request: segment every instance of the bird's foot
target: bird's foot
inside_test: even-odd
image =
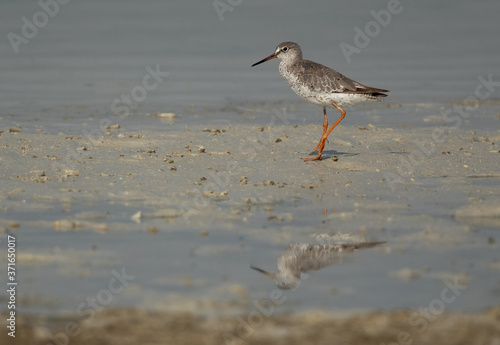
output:
[[[321,151],[316,157],[312,158],[300,158],[306,162],[319,160],[323,160],[322,159]]]

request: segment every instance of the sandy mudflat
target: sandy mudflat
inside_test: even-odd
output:
[[[245,211],[251,206],[260,205],[272,207],[282,204],[293,206],[293,212],[287,212],[276,219],[293,219],[298,210],[314,211],[315,215],[326,209],[332,218],[342,218],[347,211],[355,211],[362,217],[369,212],[371,224],[385,220],[390,212],[396,222],[402,209],[411,208],[440,216],[457,216],[461,223],[490,222],[497,227],[500,204],[498,189],[490,187],[499,181],[500,130],[474,131],[437,126],[418,128],[378,128],[372,125],[363,126],[342,125],[333,133],[325,149],[323,162],[305,162],[301,160],[316,144],[322,128],[318,125],[287,125],[274,121],[267,125],[263,123],[212,126],[186,125],[182,131],[161,131],[141,130],[133,132],[111,127],[101,136],[92,136],[25,132],[22,128],[6,128],[1,134],[0,161],[2,165],[0,197],[3,201],[4,212],[0,224],[4,229],[27,225],[51,227],[61,231],[88,228],[103,232],[116,229],[137,228],[135,222],[115,222],[107,213],[92,212],[64,217],[63,212],[57,219],[35,220],[8,216],[13,212],[43,212],[59,206],[101,202],[136,206],[152,210],[136,214],[134,220],[146,227],[156,218],[172,218],[180,228],[188,223],[207,228],[214,224],[231,224],[250,221],[254,213]],[[429,205],[430,199],[437,203],[434,208]],[[383,212],[370,212],[371,208]]]
[[[131,131],[113,123],[100,136],[86,137],[77,125],[66,133],[13,127],[4,129],[0,137],[0,199],[3,211],[0,220],[0,230],[18,235],[20,270],[29,281],[18,300],[21,307],[38,313],[24,312],[18,319],[18,343],[45,344],[72,319],[82,331],[71,339],[71,344],[163,344],[236,344],[241,337],[249,344],[365,343],[436,344],[497,344],[500,340],[498,300],[498,262],[500,198],[499,182],[500,131],[446,127],[435,109],[427,112],[427,126],[377,126],[367,121],[363,126],[341,125],[331,136],[321,163],[301,161],[316,144],[322,126],[275,118],[245,118],[232,124],[182,124],[183,117],[148,117],[149,127]],[[237,322],[256,311],[251,302],[269,295],[273,283],[249,269],[250,263],[274,271],[277,257],[290,243],[302,241],[317,232],[340,232],[358,233],[387,243],[382,247],[370,250],[355,264],[318,271],[271,316],[247,334]],[[90,323],[73,314],[77,304],[104,288],[111,268],[121,267],[141,278],[136,280]],[[412,315],[438,298],[445,279],[459,278],[466,291],[433,320],[412,319]],[[384,108],[372,112],[375,119]],[[160,130],[150,129],[156,120]],[[115,234],[132,234],[122,238]]]
[[[331,318],[318,311],[300,315],[286,315],[265,317],[260,314],[261,318],[254,316],[253,327],[248,323],[248,315],[229,319],[207,319],[187,313],[174,314],[133,309],[120,309],[101,312],[92,322],[79,323],[78,319],[67,315],[63,318],[24,317],[18,321],[18,336],[14,339],[8,338],[3,331],[0,340],[9,344],[30,344],[34,345],[63,343],[67,341],[71,344],[195,344],[329,344],[333,343],[352,344],[432,344],[495,345],[500,341],[500,310],[499,307],[479,313],[440,314],[427,319],[416,311],[406,310],[387,312],[375,312],[347,317]],[[78,333],[71,337],[63,331],[71,322],[71,332]]]

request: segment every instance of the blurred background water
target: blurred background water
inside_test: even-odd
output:
[[[222,107],[229,102],[296,101],[296,97],[283,83],[277,71],[277,60],[253,69],[250,65],[273,52],[278,43],[288,40],[299,42],[306,58],[325,64],[365,84],[391,89],[391,103],[443,102],[462,99],[475,91],[478,76],[493,73],[498,69],[499,46],[494,38],[498,30],[497,12],[500,5],[495,1],[445,1],[433,2],[401,1],[385,27],[378,25],[379,31],[359,53],[353,53],[348,62],[340,46],[342,42],[355,46],[356,26],[365,32],[367,22],[375,21],[372,12],[387,11],[387,1],[363,1],[355,3],[348,1],[323,2],[277,1],[270,2],[242,0],[236,7],[224,2],[230,9],[218,14],[212,1],[142,1],[73,1],[59,6],[58,11],[27,43],[19,43],[17,55],[7,36],[11,32],[22,36],[23,16],[33,23],[33,15],[42,10],[36,1],[2,2],[0,29],[2,33],[0,97],[4,109],[9,109],[18,117],[31,115],[25,110],[38,111],[45,106],[84,105],[108,111],[113,100],[142,82],[146,66],[160,65],[161,70],[170,73],[163,83],[148,93],[143,105],[145,111],[163,109],[177,111],[189,105]],[[377,31],[373,25],[367,29]]]

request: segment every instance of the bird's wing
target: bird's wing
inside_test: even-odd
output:
[[[348,78],[342,74],[334,70],[320,64],[306,60],[301,61],[301,71],[304,83],[313,91],[317,91],[337,93],[347,91],[355,91],[362,85]]]
[[[387,242],[363,242],[359,243],[344,243],[339,245],[340,247],[340,252],[347,252],[345,253],[353,252],[360,249],[371,248],[377,245],[381,244],[385,244]]]
[[[380,93],[388,92],[388,90],[369,87],[357,82],[334,70],[323,65],[307,60],[303,60],[301,63],[301,72],[304,83],[313,91],[320,92],[343,93],[375,93],[379,96],[385,96]]]
[[[386,242],[360,242],[362,243],[316,244],[290,244],[283,255],[278,259],[278,265],[280,272],[288,272],[288,274],[295,276],[300,276],[300,273],[305,273],[309,271],[319,270],[330,265],[341,262],[344,258],[343,253],[348,253],[353,252],[359,249],[370,248]]]
[[[305,273],[309,271],[318,270],[336,263],[341,261],[342,257],[338,254],[342,251],[340,246],[315,244],[313,245],[309,244],[304,252],[301,268],[301,272]]]
[[[279,259],[278,264],[280,272],[286,271],[296,276],[309,271],[318,270],[331,265],[342,258],[337,254],[342,251],[342,247],[340,246],[315,244],[291,244]]]

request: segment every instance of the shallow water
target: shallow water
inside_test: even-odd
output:
[[[105,304],[110,307],[133,306],[173,310],[187,310],[204,314],[238,312],[255,308],[252,301],[268,299],[274,288],[272,282],[249,268],[251,264],[275,272],[277,259],[290,243],[315,243],[309,236],[319,232],[361,232],[388,245],[355,253],[343,263],[311,273],[296,291],[286,292],[287,302],[279,307],[280,312],[320,309],[330,312],[427,307],[445,289],[444,279],[459,279],[468,289],[445,309],[473,311],[499,303],[498,257],[498,214],[485,222],[457,221],[455,211],[473,198],[499,201],[499,177],[448,179],[431,170],[417,176],[418,187],[404,186],[394,192],[373,185],[384,175],[371,165],[361,179],[356,169],[343,169],[340,177],[332,173],[336,168],[312,164],[307,172],[265,163],[243,163],[247,174],[256,176],[252,184],[268,180],[300,183],[339,179],[334,191],[294,187],[275,191],[268,186],[256,186],[251,193],[238,189],[240,176],[231,177],[230,198],[211,199],[206,218],[188,222],[182,217],[156,217],[154,212],[191,198],[175,188],[197,188],[191,183],[161,186],[162,173],[170,179],[168,165],[162,172],[141,174],[141,162],[131,161],[132,180],[114,169],[116,156],[107,156],[94,169],[111,177],[82,172],[74,187],[86,191],[63,199],[59,184],[28,182],[20,183],[14,176],[26,174],[25,165],[17,169],[1,165],[1,229],[17,236],[21,293],[18,297],[20,310],[40,313],[75,312],[79,304],[107,287],[113,269],[135,276],[125,291]],[[244,1],[219,17],[211,2],[142,1],[69,2],[15,54],[6,36],[10,32],[21,33],[23,15],[30,19],[40,9],[36,2],[11,4],[4,1],[0,26],[2,35],[0,92],[2,145],[7,144],[8,128],[21,128],[20,137],[26,134],[51,137],[39,156],[65,153],[55,139],[58,133],[87,139],[88,132],[103,135],[99,122],[105,118],[120,126],[120,132],[146,134],[145,147],[109,147],[125,154],[147,155],[136,150],[155,148],[158,156],[184,149],[186,130],[196,131],[208,143],[201,128],[253,128],[269,125],[275,109],[287,108],[291,125],[307,130],[313,124],[321,127],[321,108],[300,102],[279,75],[276,60],[250,69],[251,64],[270,54],[279,42],[291,39],[301,44],[306,58],[325,64],[364,84],[392,90],[384,104],[368,104],[349,109],[343,126],[422,130],[455,124],[442,118],[442,113],[475,94],[481,77],[497,79],[499,47],[494,41],[500,4],[494,0],[472,3],[467,1],[401,2],[401,9],[349,63],[341,52],[340,43],[354,44],[355,27],[363,28],[374,18],[369,12],[387,9],[387,1],[321,3]],[[480,106],[458,125],[459,136],[492,138],[485,144],[498,143],[499,90],[495,86]],[[113,116],[113,101],[141,86],[150,66],[168,74],[137,103],[126,117]],[[359,153],[352,137],[338,135],[325,151],[345,161]],[[209,160],[192,166],[202,175],[227,170],[224,160],[212,166]],[[182,145],[155,143],[155,133],[177,136]],[[55,220],[74,219],[88,223],[56,231]],[[393,151],[394,139],[383,143],[375,142],[371,149]],[[493,175],[498,156],[489,156],[491,167],[478,173]],[[158,113],[176,112],[175,122],[157,118]],[[90,155],[106,154],[105,146],[90,147]],[[139,211],[146,215],[138,224],[130,218]],[[249,197],[264,199],[247,205],[240,198]],[[64,141],[65,146],[76,149],[83,144]],[[11,136],[9,147],[22,146]],[[189,137],[196,151],[197,137]],[[99,231],[99,224],[109,224],[105,231]],[[159,178],[156,185],[143,179]],[[348,131],[361,138],[363,131]],[[227,142],[238,146],[237,138]],[[450,144],[454,154],[460,148]],[[36,163],[26,171],[38,169]]]

